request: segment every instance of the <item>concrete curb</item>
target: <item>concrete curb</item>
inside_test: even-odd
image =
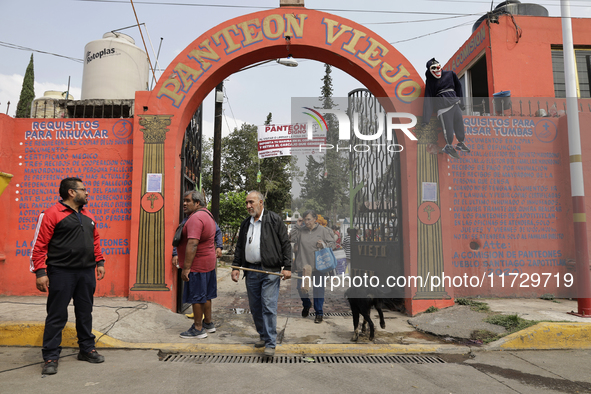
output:
[[[591,323],[573,323],[551,322],[542,322],[523,330],[509,335],[484,347],[487,350],[538,350],[561,349],[591,349]]]
[[[346,355],[435,353],[444,354],[465,354],[474,351],[575,349],[591,349],[591,323],[565,323],[543,322],[503,338],[483,347],[474,347],[458,345],[434,344],[412,344],[408,345],[390,344],[284,344],[277,347],[276,354],[294,354],[309,355],[332,354]],[[98,340],[96,348],[129,349],[154,349],[170,352],[220,354],[255,354],[262,353],[263,349],[254,349],[252,345],[232,344],[170,343],[139,343],[122,341],[92,330]],[[12,322],[0,322],[0,346],[42,347],[44,322]],[[62,333],[62,347],[78,348],[75,323],[68,322]]]
[[[276,355],[290,355],[294,354],[301,355],[357,355],[380,354],[408,354],[427,353],[464,354],[470,352],[470,347],[453,345],[433,345],[413,344],[409,345],[387,344],[286,344],[277,346]],[[162,343],[135,343],[122,341],[93,330],[94,335],[100,340],[96,343],[97,348],[128,349],[152,349],[166,352],[220,354],[255,354],[262,353],[264,349],[256,349],[251,345],[227,344]],[[44,324],[37,322],[2,322],[0,326],[0,346],[16,346],[41,347],[43,334]],[[63,331],[62,347],[78,348],[75,327],[74,323],[68,322]]]

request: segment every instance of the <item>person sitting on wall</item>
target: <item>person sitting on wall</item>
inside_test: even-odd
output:
[[[470,149],[464,144],[465,134],[462,111],[464,107],[463,100],[463,90],[460,82],[454,71],[443,71],[440,64],[434,57],[427,62],[426,80],[423,111],[423,128],[429,121],[434,110],[442,125],[446,144],[442,151],[452,157],[456,159],[460,157],[456,150],[469,153]],[[458,143],[454,149],[453,145],[454,133],[458,141]]]

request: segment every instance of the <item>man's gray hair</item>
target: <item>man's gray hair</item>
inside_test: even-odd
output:
[[[253,194],[252,193],[256,194],[258,199],[264,202],[264,198],[261,192],[254,190],[251,191],[247,193],[249,194]]]
[[[191,196],[191,198],[194,202],[198,202],[201,206],[205,207],[206,205],[205,199],[202,193],[196,190],[190,190],[185,192],[184,196]]]

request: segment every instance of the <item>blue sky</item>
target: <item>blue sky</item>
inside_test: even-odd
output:
[[[130,1],[108,0],[104,2],[81,0],[52,0],[4,1],[0,6],[2,17],[0,28],[0,112],[6,113],[7,101],[11,101],[9,115],[14,115],[22,84],[23,76],[31,54],[34,53],[36,97],[41,97],[46,90],[65,91],[70,76],[70,92],[79,100],[82,81],[83,63],[53,55],[11,48],[4,45],[11,44],[82,60],[85,44],[101,38],[103,33],[137,24]],[[348,0],[306,0],[305,7],[326,11],[355,21],[374,31],[396,47],[422,75],[427,60],[434,57],[444,64],[470,35],[473,23],[492,6],[489,1],[477,0],[352,1]],[[224,134],[243,123],[262,124],[269,112],[273,112],[273,122],[280,124],[290,123],[290,97],[313,97],[319,95],[324,71],[323,63],[298,58],[300,65],[296,68],[289,68],[274,64],[265,65],[232,75],[225,81]],[[164,70],[175,56],[205,31],[231,18],[265,9],[279,7],[279,0],[255,0],[248,3],[238,0],[213,1],[209,0],[135,0],[134,4],[139,21],[148,28],[144,30],[151,58],[155,58],[151,45],[157,51],[162,37],[159,64]],[[339,70],[333,69],[334,96],[346,96],[349,91],[363,85]],[[213,109],[214,98],[211,94],[204,100],[204,128],[206,135],[212,135]],[[571,0],[571,14],[576,17],[591,17],[589,2]],[[538,4],[544,5],[552,16],[560,16],[560,0],[541,0]],[[135,39],[138,46],[142,46],[140,34],[136,26],[122,31]],[[253,8],[215,7],[214,4]],[[413,12],[413,14],[402,14],[397,12]]]

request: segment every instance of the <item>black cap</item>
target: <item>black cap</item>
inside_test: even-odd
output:
[[[431,69],[429,68],[434,64],[440,63],[434,58],[433,58],[431,59],[427,62],[426,67],[427,69]]]

